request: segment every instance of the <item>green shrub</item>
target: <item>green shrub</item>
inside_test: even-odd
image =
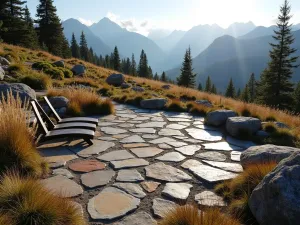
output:
[[[16,74],[24,72],[25,69],[23,65],[21,64],[11,64],[8,68],[9,75],[10,74]]]
[[[264,124],[263,127],[264,130],[269,133],[272,133],[277,131],[277,128],[275,124],[271,122]]]
[[[58,69],[63,72],[65,78],[72,78],[73,76],[73,72],[70,70],[66,68],[59,67],[55,67]]]
[[[171,111],[180,112],[186,112],[186,108],[184,104],[179,100],[177,100],[173,99],[170,104],[166,106],[166,109]]]
[[[52,80],[47,76],[43,74],[36,74],[34,75],[30,75],[24,76],[20,78],[20,82],[23,83],[36,90],[45,90],[51,87],[52,85]]]
[[[47,69],[45,69],[44,72],[49,75],[50,75],[50,77],[54,79],[63,80],[64,78],[64,74],[60,69],[52,67],[53,68]]]
[[[35,62],[37,63],[33,63],[32,66],[33,69],[41,70],[45,70],[53,68],[53,67],[50,63],[44,62]]]
[[[251,116],[251,112],[249,110],[245,108],[245,109],[242,110],[241,115],[242,116],[248,117]]]

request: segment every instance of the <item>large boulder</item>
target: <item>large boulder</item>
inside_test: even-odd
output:
[[[283,146],[279,146],[268,144],[267,145],[255,146],[249,148],[243,152],[242,151],[241,158],[241,163],[244,168],[246,164],[261,163],[268,161],[273,161],[280,162],[281,160],[286,158],[296,152],[300,153],[300,149],[291,147]]]
[[[107,77],[106,81],[109,85],[120,86],[124,83],[125,79],[124,75],[122,74],[111,74],[111,75]]]
[[[132,85],[128,83],[122,83],[121,88],[123,89],[127,89],[131,87],[132,87]]]
[[[210,101],[206,100],[196,100],[195,103],[201,105],[211,108],[213,107],[212,103]]]
[[[0,67],[0,80],[3,80],[5,75],[5,72],[1,66]]]
[[[67,106],[69,102],[69,101],[66,97],[60,96],[56,96],[58,97],[53,97],[49,98],[49,100],[53,107],[58,109],[60,108],[67,107]]]
[[[5,66],[9,66],[10,64],[10,62],[5,58],[0,56],[0,65]]]
[[[250,117],[231,117],[227,119],[226,124],[226,129],[228,133],[232,136],[238,137],[241,133],[242,132],[246,132],[250,134],[253,134],[260,130],[261,126],[261,122],[259,119]]]
[[[160,109],[164,108],[165,104],[166,106],[167,100],[163,98],[158,98],[156,99],[151,99],[143,100],[140,102],[140,106],[143,108],[148,109]]]
[[[234,117],[238,115],[233,111],[231,110],[215,110],[217,111],[213,111],[207,114],[206,121],[207,124],[215,126],[220,126],[226,123],[226,122],[229,117]]]
[[[81,75],[85,73],[86,69],[87,68],[83,65],[80,64],[76,65],[70,70],[72,71],[74,75]]]
[[[251,195],[249,201],[249,206],[258,223],[264,225],[292,225],[299,224],[300,218],[300,157],[300,153],[294,153],[294,154],[280,162],[275,169],[266,176],[254,190]]]
[[[0,96],[2,96],[2,93],[5,97],[9,91],[12,91],[12,93],[15,97],[16,96],[18,95],[23,102],[26,100],[36,99],[36,95],[35,91],[28,86],[22,83],[9,83],[11,84],[6,83],[4,84],[0,84]]]
[[[60,60],[53,63],[53,65],[56,65],[54,66],[65,68],[65,65],[64,60]]]

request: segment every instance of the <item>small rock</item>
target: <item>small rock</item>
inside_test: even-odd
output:
[[[49,98],[49,100],[53,107],[57,109],[58,108],[67,107],[69,102],[69,101],[66,97],[60,96],[56,96],[58,97],[53,97]]]
[[[163,98],[158,98],[156,99],[152,99],[142,100],[140,103],[141,107],[147,109],[160,109],[164,108],[167,102],[167,100]]]
[[[180,200],[185,200],[188,198],[190,191],[190,190],[193,186],[191,184],[183,183],[167,183],[165,187],[162,192],[162,194],[175,199]]]
[[[134,169],[130,169],[132,170],[120,170],[118,173],[118,175],[116,179],[117,181],[126,182],[133,182],[144,181],[144,179],[140,173],[136,170]]]
[[[106,81],[109,85],[120,86],[124,83],[125,79],[124,75],[122,74],[111,74],[111,75],[107,77]]]
[[[212,108],[213,106],[211,102],[207,100],[197,100],[194,102],[200,105],[206,106],[207,107]]]
[[[70,171],[66,169],[60,168],[58,169],[54,169],[52,173],[54,175],[61,175],[66,177],[70,179],[74,178],[74,177]]]
[[[207,160],[216,161],[223,162],[221,161],[226,161],[226,155],[222,154],[222,153],[210,151],[211,152],[208,152],[200,153],[194,156],[200,159]]]
[[[60,60],[53,63],[53,65],[56,65],[54,66],[65,68],[65,65],[64,60]]]
[[[132,87],[132,85],[127,83],[122,83],[121,88],[123,89],[127,89],[131,87]]]
[[[232,136],[237,137],[239,136],[241,132],[246,132],[250,134],[253,134],[260,130],[261,126],[261,122],[259,119],[250,117],[231,117],[227,119],[226,125],[226,129],[228,133]]]
[[[257,131],[255,135],[262,138],[266,138],[270,136],[271,135],[267,132],[263,130],[258,130],[260,131]]]
[[[81,75],[85,74],[86,68],[84,65],[78,64],[79,65],[75,65],[71,70],[72,71],[74,75]]]
[[[196,195],[195,196],[195,201],[198,202],[199,205],[203,206],[207,206],[211,207],[212,206],[216,206],[221,207],[226,206],[226,204],[221,197],[217,195],[213,192],[209,191],[204,191]]]
[[[226,122],[229,117],[234,117],[238,115],[233,111],[231,110],[217,110],[215,111],[209,112],[206,117],[206,123],[210,125],[216,126],[220,126],[226,123]]]
[[[141,186],[149,193],[151,193],[155,191],[161,183],[157,182],[149,181],[145,181],[141,183]]]
[[[10,64],[10,62],[5,58],[0,56],[0,65],[5,66],[9,66]]]
[[[169,90],[171,87],[171,85],[166,84],[162,86],[162,89]]]

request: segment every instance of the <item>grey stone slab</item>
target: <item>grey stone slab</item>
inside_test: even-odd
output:
[[[122,123],[118,125],[118,127],[125,128],[130,128],[135,126],[135,124],[127,123]]]
[[[122,170],[118,171],[118,175],[116,179],[117,181],[126,182],[135,182],[144,181],[144,179],[140,173],[136,170],[135,169],[131,169],[129,170]]]
[[[196,195],[195,196],[195,201],[201,206],[207,206],[211,207],[214,206],[221,207],[226,206],[226,204],[223,200],[223,198],[215,194],[214,192],[210,191],[204,191]]]
[[[140,199],[136,198],[117,188],[112,187],[108,187],[103,190],[97,195],[89,200],[87,209],[90,215],[93,219],[110,220],[118,218],[125,215],[130,212],[134,210],[138,207],[140,203]]]
[[[253,146],[257,146],[256,145],[254,142],[250,141],[239,140],[234,138],[230,136],[227,136],[226,139],[226,141],[230,144],[241,147],[241,148],[246,149]]]
[[[188,198],[190,191],[190,190],[193,186],[193,185],[186,183],[167,183],[165,187],[162,192],[163,195],[170,197],[177,200],[185,200]]]
[[[57,162],[52,162],[48,163],[50,169],[55,169],[63,167],[67,164],[66,163],[65,161],[59,161]]]
[[[151,145],[144,143],[133,143],[131,144],[123,144],[123,147],[126,148],[135,148],[144,147],[148,147]]]
[[[176,148],[175,149],[175,150],[185,155],[190,156],[194,155],[195,153],[201,149],[201,146],[197,145],[187,145],[182,147]]]
[[[155,144],[159,144],[171,142],[176,142],[176,140],[172,138],[166,137],[162,137],[164,138],[160,138],[149,141],[150,143]]]
[[[156,158],[156,159],[160,161],[175,162],[179,162],[185,159],[186,157],[181,154],[177,152],[169,152],[165,154]]]
[[[73,160],[78,158],[74,153],[65,147],[56,147],[52,148],[39,148],[39,151],[40,153],[48,163],[53,163],[66,164],[67,161]]]
[[[157,163],[155,163],[145,167],[146,175],[147,177],[152,178],[158,180],[166,181],[171,182],[178,182],[187,181],[192,179],[189,175],[182,171],[178,169],[171,166],[165,164],[161,162]]]
[[[165,136],[183,136],[183,132],[182,134],[179,130],[169,129],[161,129],[158,133],[158,135]]]
[[[122,129],[118,128],[108,127],[101,127],[100,130],[106,134],[113,135],[127,133],[127,130]]]
[[[174,136],[172,137],[178,139],[183,140],[188,139],[188,137],[184,136]]]
[[[167,123],[165,122],[147,122],[149,123],[144,123],[137,125],[137,127],[142,128],[160,128],[165,127],[163,126]]]
[[[167,120],[171,122],[191,122],[191,120],[190,119],[182,118],[167,117]]]
[[[70,179],[74,178],[74,177],[70,171],[66,169],[60,168],[56,169],[55,168],[52,172],[53,175],[61,175],[66,177]]]
[[[220,169],[226,170],[227,171],[234,172],[238,173],[243,171],[243,169],[241,165],[237,163],[220,162],[211,161],[205,160],[201,160],[205,163],[211,166],[216,167]]]
[[[161,117],[153,117],[152,116],[151,121],[159,122],[163,122],[165,120]]]
[[[234,145],[229,144],[226,142],[216,142],[218,143],[213,143],[203,144],[203,146],[204,146],[206,150],[225,151],[230,151],[234,150],[239,151],[243,149],[239,147]]]
[[[147,135],[143,135],[142,138],[147,139],[156,139],[160,137],[157,135],[149,134],[145,134]]]
[[[100,127],[104,127],[117,125],[117,123],[111,122],[102,122],[102,121],[98,123],[99,128]]]
[[[147,213],[142,211],[128,216],[122,220],[118,222],[111,224],[114,225],[157,225],[157,222]]]
[[[154,214],[155,215],[161,218],[163,218],[167,215],[166,214],[175,209],[178,205],[175,203],[174,202],[159,198],[155,198],[154,200],[153,198],[153,205],[152,207]]]
[[[115,151],[109,152],[102,155],[98,157],[97,158],[103,161],[115,161],[129,159],[135,158],[136,157],[127,151],[125,150],[117,150]]]
[[[166,128],[171,129],[180,130],[185,128],[189,126],[177,124],[170,124],[166,126]]]
[[[130,149],[132,153],[133,153],[140,158],[143,158],[152,157],[161,153],[162,151],[163,153],[163,150],[155,147],[144,147],[142,148],[136,148]]]
[[[98,154],[107,150],[115,146],[116,145],[112,142],[97,140],[92,140],[93,144],[94,145],[87,145],[89,144],[84,141],[80,140],[78,141],[74,141],[73,144],[71,142],[69,149],[78,155],[85,158],[89,157],[93,155],[98,155]]]
[[[177,141],[172,142],[174,141],[170,142],[167,142],[167,144],[172,146],[175,147],[180,147],[188,145],[186,144],[188,143]]]
[[[190,159],[186,161],[180,166],[183,168],[188,169],[192,167],[197,167],[195,166],[203,165],[202,163],[198,161],[193,159]]]
[[[170,149],[174,148],[169,145],[164,143],[162,144],[157,145],[160,147],[158,148],[165,149]]]
[[[136,133],[140,133],[151,134],[155,134],[156,132],[156,130],[152,128],[138,128],[134,129],[130,129],[131,132]]]
[[[205,141],[218,141],[222,140],[222,134],[221,132],[205,130],[194,128],[188,128],[190,129],[186,129],[186,130],[193,138]]]
[[[111,137],[99,137],[98,140],[109,141],[117,141],[118,139]]]
[[[75,182],[76,181],[71,180],[66,177],[61,175],[59,175],[45,179],[41,181],[45,188],[47,189],[56,195],[62,197],[66,198],[75,197],[80,195],[84,192],[83,191],[82,187]]]
[[[150,119],[150,117],[137,117],[132,120],[134,121],[145,121]]]
[[[129,159],[118,161],[111,161],[111,163],[115,169],[130,168],[145,166],[149,165],[149,162],[143,159],[139,159],[140,158],[136,159]]]
[[[145,142],[143,138],[142,138],[138,135],[134,135],[127,137],[121,140],[120,142],[123,143],[143,143]]]
[[[137,115],[133,114],[129,114],[123,113],[125,114],[121,113],[117,113],[116,116],[123,118],[128,118],[133,119],[137,117]]]
[[[186,139],[183,140],[186,142],[190,142],[188,143],[196,144],[203,143],[203,141],[190,138]]]
[[[155,191],[161,183],[152,181],[143,181],[145,182],[141,182],[140,185],[149,193],[151,193]]]
[[[240,162],[241,160],[241,154],[243,153],[236,151],[232,151],[231,154],[231,160],[236,162]]]
[[[218,152],[213,151],[209,151],[209,152],[200,153],[194,156],[200,159],[205,160],[217,161],[221,162],[226,161],[226,155]]]
[[[185,122],[178,122],[179,125],[183,125],[187,127],[188,127],[192,124],[191,123]]]
[[[88,173],[83,174],[81,177],[81,181],[83,185],[89,188],[93,188],[97,187],[104,186],[110,182],[115,175],[115,172],[112,170],[107,170],[105,171],[95,171]]]
[[[114,183],[112,186],[120,189],[137,198],[142,198],[146,197],[146,195],[143,190],[140,186],[139,184],[131,183]]]

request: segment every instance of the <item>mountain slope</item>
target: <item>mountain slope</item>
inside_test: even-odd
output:
[[[104,43],[102,39],[93,34],[89,28],[78,21],[79,20],[73,19],[68,19],[62,23],[64,29],[64,33],[66,37],[70,42],[71,40],[73,31],[79,44],[79,42],[81,33],[83,31],[86,37],[89,47],[92,47],[95,53],[103,55],[110,54],[112,51],[110,47]]]
[[[174,30],[173,32],[166,37],[155,41],[155,42],[160,48],[166,52],[168,52],[179,42],[181,38],[185,35],[186,31],[178,30]]]
[[[130,57],[134,52],[137,63],[143,48],[146,53],[148,58],[149,64],[154,70],[158,70],[160,62],[164,59],[165,53],[153,41],[148,38],[144,36],[134,32],[130,32],[122,28],[117,24],[111,21],[107,18],[104,18],[97,23],[93,24],[90,28],[94,34],[103,39],[105,43],[107,43],[110,48],[118,47],[120,54],[126,57]]]
[[[248,23],[234,23],[232,24],[226,29],[225,34],[235,37],[241,36],[248,33],[254,29],[255,29],[256,26],[255,25],[253,22],[249,21]]]

